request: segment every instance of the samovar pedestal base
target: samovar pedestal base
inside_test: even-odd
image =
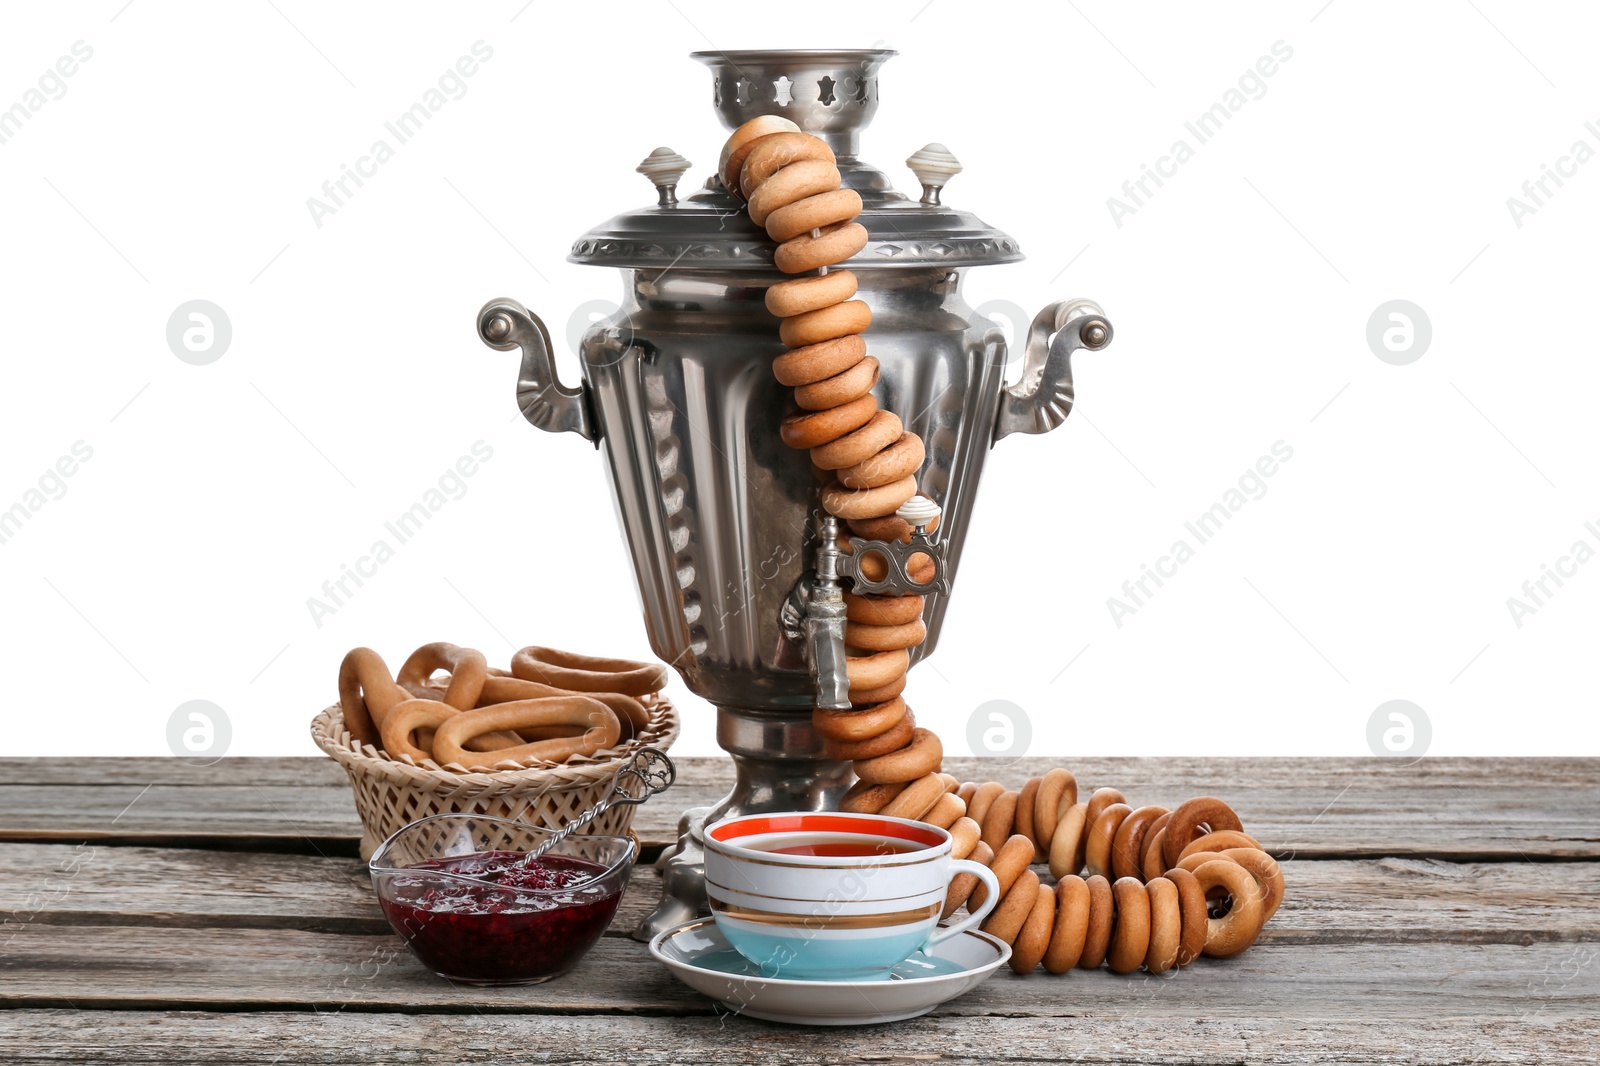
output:
[[[703,843],[703,827],[729,817],[771,812],[834,810],[851,783],[850,763],[825,758],[820,739],[812,729],[810,708],[788,712],[758,711],[718,706],[717,741],[734,761],[736,780],[730,793],[714,806],[689,808],[680,819],[678,842],[666,849],[655,864],[663,877],[662,901],[632,934],[636,940],[647,941],[664,930],[707,913]]]

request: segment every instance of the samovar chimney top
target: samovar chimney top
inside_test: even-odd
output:
[[[869,124],[879,105],[878,69],[897,52],[885,49],[784,49],[692,52],[692,57],[708,66],[713,74],[713,104],[725,126],[731,130],[756,117],[772,114],[788,118],[805,130],[824,139],[839,157],[853,157],[858,154],[858,132]]]

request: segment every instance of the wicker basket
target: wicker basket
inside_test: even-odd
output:
[[[312,722],[311,735],[320,748],[346,769],[354,792],[356,808],[364,828],[359,851],[365,861],[390,834],[420,818],[442,813],[478,813],[555,829],[600,801],[609,791],[621,762],[640,746],[648,745],[665,750],[678,738],[679,726],[675,709],[668,699],[655,694],[641,699],[650,712],[648,724],[633,740],[592,757],[580,757],[552,767],[476,772],[455,772],[395,759],[369,745],[359,745],[345,729],[341,709],[336,705],[323,710]],[[629,836],[635,805],[620,805],[607,810],[581,831]]]

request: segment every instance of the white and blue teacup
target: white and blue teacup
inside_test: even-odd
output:
[[[820,980],[888,980],[891,968],[918,952],[978,925],[996,905],[999,893],[995,875],[981,863],[951,858],[952,838],[945,830],[919,822],[877,815],[822,812],[748,815],[721,821],[704,830],[707,892],[713,917],[728,942],[766,976]],[[952,878],[961,873],[975,874],[988,888],[983,906],[952,926],[937,927]]]

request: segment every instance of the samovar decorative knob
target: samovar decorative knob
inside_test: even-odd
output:
[[[942,513],[942,509],[932,498],[916,494],[896,511],[896,516],[907,522],[915,531],[924,532]]]
[[[646,176],[658,190],[658,206],[670,206],[679,202],[676,193],[677,183],[692,165],[689,160],[667,147],[658,147],[636,167],[636,171]]]
[[[881,541],[852,538],[850,554],[842,556],[839,561],[840,575],[853,579],[853,593],[896,596],[919,595],[931,592],[949,595],[949,584],[945,569],[943,543],[929,530],[942,513],[942,508],[927,496],[914,496],[896,511],[896,515],[912,527],[909,541]],[[922,566],[932,565],[934,573],[925,581],[916,581],[911,574],[913,562],[920,557],[929,561]],[[882,575],[875,579],[866,573],[868,559],[879,559],[883,568]]]
[[[922,187],[921,203],[932,206],[941,205],[940,192],[950,178],[964,170],[956,157],[944,145],[937,143],[929,143],[906,159],[906,165],[912,170]]]

